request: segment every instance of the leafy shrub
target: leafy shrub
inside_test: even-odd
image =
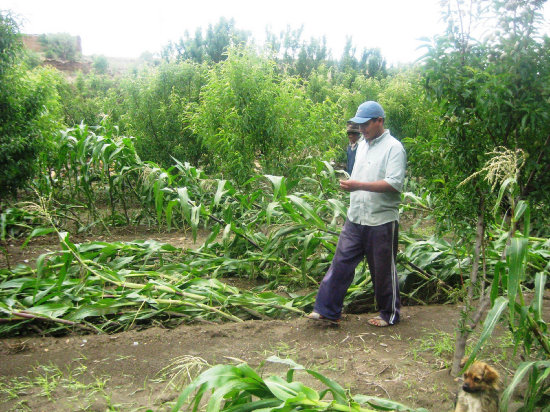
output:
[[[208,164],[211,170],[242,183],[249,179],[255,170],[270,174],[288,174],[289,168],[298,165],[311,156],[321,158],[329,150],[342,143],[344,124],[341,107],[329,101],[317,104],[308,99],[299,79],[277,74],[275,62],[258,55],[248,48],[234,48],[229,50],[227,60],[210,69],[208,81],[202,91],[201,100],[189,121],[196,134],[202,138],[208,151]]]
[[[78,43],[78,38],[66,33],[57,33],[53,34],[44,34],[39,37],[39,40],[44,50],[45,56],[48,58],[69,61],[76,61],[80,57],[77,45]]]
[[[192,105],[198,101],[201,87],[204,82],[204,66],[188,62],[165,63],[157,67],[148,67],[138,74],[127,76],[121,82],[118,95],[111,93],[106,102],[106,110],[112,114],[113,121],[120,125],[121,133],[137,136],[135,147],[142,160],[152,161],[166,167],[173,165],[173,158],[196,165],[203,155],[202,140],[189,128],[187,112],[191,109]]]
[[[79,73],[74,81],[70,81],[62,76],[58,76],[60,81],[57,84],[57,89],[62,103],[64,123],[72,127],[81,123],[88,124],[99,124],[105,115],[118,116],[118,111],[116,103],[110,103],[119,93],[119,85],[117,80],[108,75],[99,73],[95,71],[87,74]],[[116,113],[112,112],[117,109]]]
[[[95,71],[100,74],[106,74],[108,70],[109,66],[109,65],[108,61],[106,57],[102,55],[94,57],[92,66]]]
[[[24,186],[34,173],[36,159],[43,133],[59,126],[59,117],[53,72],[49,69],[37,68],[32,71],[27,71],[21,60],[21,43],[19,37],[17,24],[10,15],[0,13],[0,108],[0,165],[0,197],[10,194],[14,195],[18,189]]]

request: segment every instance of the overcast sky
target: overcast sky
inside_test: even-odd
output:
[[[53,33],[67,33],[81,36],[83,55],[101,54],[112,57],[139,57],[145,50],[157,54],[170,40],[176,41],[183,37],[186,30],[193,36],[197,27],[207,28],[209,24],[216,24],[221,17],[234,20],[238,29],[250,31],[257,43],[262,44],[266,27],[276,34],[288,27],[297,28],[304,26],[303,39],[326,37],[328,46],[334,57],[339,58],[346,41],[346,36],[351,36],[356,50],[378,47],[389,63],[410,62],[421,56],[422,51],[417,49],[423,43],[418,39],[443,33],[445,26],[441,19],[440,0],[314,0],[278,0],[274,1],[252,0],[157,0],[150,1],[134,0],[0,0],[0,10],[11,10],[20,18],[21,32],[30,34]],[[549,16],[550,8],[547,3],[545,15]],[[549,26],[547,17],[546,22],[547,33]]]

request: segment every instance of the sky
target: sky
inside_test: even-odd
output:
[[[413,62],[423,54],[421,38],[430,38],[445,31],[445,25],[441,18],[440,0],[279,0],[274,1],[256,0],[30,0],[0,0],[0,10],[11,10],[20,19],[20,32],[30,34],[55,33],[67,33],[81,36],[83,55],[102,55],[113,57],[137,58],[144,52],[158,53],[171,41],[178,41],[187,31],[193,36],[197,28],[203,28],[203,34],[209,24],[215,25],[221,17],[234,20],[237,29],[250,31],[257,44],[263,44],[266,27],[275,34],[285,30],[288,25],[294,30],[304,25],[303,40],[325,36],[333,57],[340,58],[347,37],[351,36],[353,45],[359,53],[363,48],[379,48],[390,65]],[[550,5],[545,5],[545,31],[550,34]]]

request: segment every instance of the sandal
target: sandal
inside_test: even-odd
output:
[[[378,327],[385,327],[389,326],[389,323],[387,322],[379,316],[378,316],[371,318],[367,321],[370,325]]]
[[[309,314],[305,317],[311,320],[322,321],[334,324],[338,324],[340,321],[340,319],[331,319],[327,318],[320,314],[314,311]]]

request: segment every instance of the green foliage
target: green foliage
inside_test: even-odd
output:
[[[24,57],[23,59],[26,66],[30,69],[32,69],[42,64],[42,58],[38,52],[33,51],[29,49],[24,49]]]
[[[93,71],[87,74],[78,73],[74,81],[70,81],[60,76],[60,81],[57,85],[57,87],[63,109],[64,122],[71,127],[82,123],[87,124],[99,124],[106,114],[117,118],[123,109],[119,107],[122,99],[120,95],[118,80],[115,79],[108,75]]]
[[[530,208],[527,202],[521,201],[518,181],[521,166],[513,152],[505,151],[486,163],[485,167],[481,170],[493,187],[500,185],[498,201],[494,210],[496,214],[506,199],[506,206],[510,205],[510,220],[507,229],[508,233],[504,236],[504,252],[494,266],[494,275],[490,292],[490,296],[492,307],[485,319],[482,332],[464,369],[469,366],[486,341],[490,338],[497,323],[504,313],[508,312],[507,325],[513,336],[515,345],[523,349],[525,357],[533,356],[536,360],[529,360],[520,364],[512,381],[502,396],[502,410],[506,411],[514,389],[525,376],[529,376],[528,388],[524,398],[524,409],[530,411],[539,406],[548,405],[548,392],[549,384],[547,378],[550,374],[550,338],[547,325],[542,316],[544,294],[547,274],[550,269],[550,264],[547,258],[549,242],[545,240],[545,251],[542,258],[533,269],[529,252],[540,239],[530,238]],[[527,302],[523,290],[527,282],[534,282],[534,292],[531,302]],[[517,230],[521,221],[523,225],[523,234]],[[501,289],[505,296],[499,296]],[[528,274],[535,271],[534,276]]]
[[[46,57],[52,59],[56,59],[64,61],[76,61],[80,58],[79,51],[77,46],[78,38],[66,33],[54,33],[50,34],[44,34],[38,37],[43,49]]]
[[[209,395],[205,410],[210,412],[221,411],[243,412],[248,411],[290,411],[294,410],[323,411],[371,412],[377,410],[415,411],[426,412],[424,408],[414,409],[393,401],[364,395],[351,395],[336,382],[312,369],[307,369],[291,360],[272,356],[266,360],[273,362],[290,366],[285,379],[275,376],[263,378],[245,363],[236,366],[230,365],[217,365],[200,374],[180,395],[172,411],[179,411],[186,403],[190,403],[189,407],[193,412],[198,410],[204,396]],[[295,372],[305,372],[317,380],[325,388],[319,392],[312,388],[306,386],[295,379]],[[331,399],[324,400],[326,395],[330,395]]]
[[[313,296],[290,299],[268,292],[259,293],[242,291],[217,280],[197,277],[193,275],[196,257],[191,253],[181,261],[183,251],[172,246],[153,241],[117,242],[112,243],[94,242],[78,245],[71,242],[67,232],[58,232],[61,247],[61,251],[44,253],[36,260],[36,268],[20,265],[11,271],[6,269],[0,270],[0,313],[3,318],[0,328],[0,335],[11,335],[24,331],[30,322],[45,324],[44,333],[52,333],[77,329],[95,332],[113,332],[130,328],[136,324],[149,324],[153,319],[167,324],[193,320],[230,321],[238,322],[251,317],[280,317],[290,313],[303,313],[300,307],[312,304]],[[39,229],[30,236],[41,236],[47,234],[49,229]]]
[[[352,45],[352,41],[351,37],[348,37],[338,67],[341,72],[353,75],[356,74],[360,74],[370,78],[382,78],[387,75],[386,62],[381,53],[380,49],[363,49],[360,59],[355,58],[356,50]]]
[[[43,138],[43,134],[60,127],[59,118],[56,112],[57,108],[55,81],[51,71],[45,69],[37,68],[30,72],[25,67],[20,58],[21,43],[19,37],[17,24],[10,15],[1,13],[0,18],[0,33],[2,34],[0,44],[0,117],[0,162],[2,166],[0,170],[0,197],[10,194],[15,195],[17,189],[22,188],[33,175],[36,168],[35,161]]]
[[[26,229],[27,240],[47,234],[68,222],[76,223],[78,229],[101,222],[105,224],[127,224],[145,219],[158,225],[192,231],[195,237],[201,226],[209,226],[212,232],[198,249],[186,251],[150,242],[112,243],[94,242],[75,246],[59,229],[62,251],[40,256],[35,267],[21,266],[3,271],[4,281],[0,285],[5,301],[4,311],[10,320],[5,334],[18,330],[24,320],[62,324],[53,328],[86,327],[84,320],[105,331],[129,327],[133,318],[145,325],[151,319],[168,323],[173,319],[154,303],[175,305],[181,282],[210,286],[207,294],[216,295],[222,286],[216,281],[202,281],[223,276],[261,278],[271,282],[271,286],[316,283],[324,274],[335,250],[339,227],[346,213],[345,194],[337,189],[337,176],[330,163],[318,161],[302,167],[308,174],[302,179],[271,175],[255,176],[244,190],[239,190],[231,181],[210,178],[194,166],[177,162],[175,167],[164,169],[150,162],[141,162],[133,147],[133,139],[117,135],[116,129],[105,126],[90,128],[83,125],[59,134],[52,149],[53,157],[45,159],[48,171],[34,184],[49,198],[42,198],[33,215],[12,208],[1,215],[3,240]],[[410,285],[403,293],[415,301],[423,299],[429,303],[450,298],[449,288],[455,284],[468,260],[450,248],[448,243],[432,239],[426,242],[412,241],[398,260],[407,270],[400,270],[404,285]],[[300,313],[313,305],[313,294],[287,299],[268,291],[250,295],[230,290],[231,299],[224,295],[205,303],[199,299],[198,305],[183,304],[195,314],[177,312],[189,321],[202,317],[237,321],[245,317],[279,316],[283,313]],[[62,278],[58,288],[66,298],[56,314],[36,312],[34,297],[39,289],[46,292]],[[107,312],[99,317],[73,319],[73,312],[96,313],[98,288],[106,282],[113,299],[101,303]],[[348,292],[348,303],[362,293],[373,293],[369,274],[362,272]],[[547,244],[532,249],[528,259],[533,270],[542,270],[550,254]],[[86,292],[69,279],[80,282],[84,272],[90,287]],[[491,248],[497,257],[505,244],[499,235],[499,243]],[[101,199],[108,199],[109,209],[101,214],[98,205]],[[224,315],[215,310],[220,305],[232,309]],[[153,306],[144,309],[142,293]],[[83,212],[76,212],[79,205],[88,212],[87,222]],[[122,300],[129,314],[115,304]],[[113,318],[111,309],[116,306],[119,318]],[[493,266],[495,260],[487,259],[488,268]],[[36,222],[41,216],[42,226],[36,227]],[[67,297],[84,299],[79,303]],[[43,304],[54,298],[49,294]],[[134,313],[139,304],[139,316]]]
[[[540,1],[514,2],[478,2],[479,15],[465,13],[466,6],[460,1],[456,9],[452,9],[448,19],[449,27],[445,35],[437,37],[428,49],[424,62],[424,74],[428,96],[436,105],[444,122],[444,136],[435,139],[425,135],[420,143],[423,154],[431,153],[430,162],[422,171],[428,179],[428,183],[445,198],[445,214],[456,221],[466,221],[475,215],[470,212],[480,208],[480,204],[470,204],[467,199],[483,199],[488,191],[482,182],[474,181],[459,188],[457,184],[481,168],[488,155],[495,147],[502,146],[512,149],[522,148],[528,155],[528,162],[519,181],[521,192],[537,202],[546,197],[549,188],[548,173],[544,172],[550,153],[548,147],[549,80],[550,66],[548,40],[537,37],[537,29],[540,25]],[[483,23],[491,34],[483,42],[475,41],[465,27],[475,27]],[[490,5],[498,17],[496,28],[486,27],[490,9]],[[484,203],[493,202],[485,198]]]
[[[336,121],[342,116],[339,106],[328,101],[317,105],[305,98],[305,92],[296,79],[289,77],[281,77],[276,74],[274,62],[257,55],[247,48],[229,50],[227,60],[210,70],[208,83],[202,90],[201,100],[190,121],[197,135],[203,136],[210,164],[214,170],[241,183],[247,181],[255,169],[270,174],[280,174],[303,161],[308,156],[320,157],[340,140],[338,135],[343,126]]]
[[[270,53],[281,69],[291,75],[298,75],[304,78],[308,78],[312,71],[318,69],[321,65],[329,63],[329,51],[326,44],[326,38],[317,39],[312,38],[308,41],[302,40],[303,26],[297,29],[293,29],[289,26],[278,34],[273,33],[267,28],[266,35],[265,47]]]
[[[213,26],[210,24],[203,38],[202,28],[198,27],[193,38],[186,30],[185,34],[185,38],[181,39],[176,43],[171,43],[163,50],[162,55],[166,61],[170,61],[174,59],[178,61],[189,60],[200,64],[207,62],[218,63],[225,60],[227,50],[231,47],[246,44],[251,34],[245,31],[236,29],[234,19],[228,20],[222,16],[218,23]]]
[[[102,55],[98,55],[100,56],[94,56],[93,62],[92,66],[95,71],[100,74],[106,74],[108,70],[109,66],[109,65],[108,61],[106,57]]]
[[[425,92],[423,88],[421,71],[417,69],[402,70],[393,76],[387,77],[382,84],[377,100],[384,108],[387,119],[385,126],[391,130],[393,135],[404,141],[410,166],[414,167],[419,163],[423,161],[431,162],[431,159],[416,159],[415,146],[418,136],[433,136],[439,133],[439,124],[431,104],[427,101]],[[420,176],[416,169],[408,173],[412,176]]]
[[[173,164],[172,158],[198,165],[204,154],[202,138],[193,132],[189,126],[188,112],[192,109],[192,105],[198,101],[201,89],[205,81],[204,77],[205,67],[191,62],[182,62],[178,63],[165,63],[157,67],[147,68],[137,75],[124,78],[120,86],[120,96],[113,96],[107,104],[113,115],[113,121],[117,122],[125,134],[137,136],[136,149],[141,157],[167,167]]]
[[[86,225],[92,225],[101,221],[98,208],[101,199],[109,198],[110,214],[107,218],[113,225],[130,223],[128,212],[128,203],[134,196],[134,182],[141,171],[141,162],[136,153],[131,138],[118,136],[117,129],[105,122],[99,127],[89,128],[84,125],[56,133],[51,137],[49,150],[42,152],[43,171],[33,183],[39,193],[59,203],[55,210],[55,217],[61,222],[71,219],[72,208],[78,205],[85,206],[88,218]],[[81,219],[87,215],[83,214],[76,222],[82,225]]]

